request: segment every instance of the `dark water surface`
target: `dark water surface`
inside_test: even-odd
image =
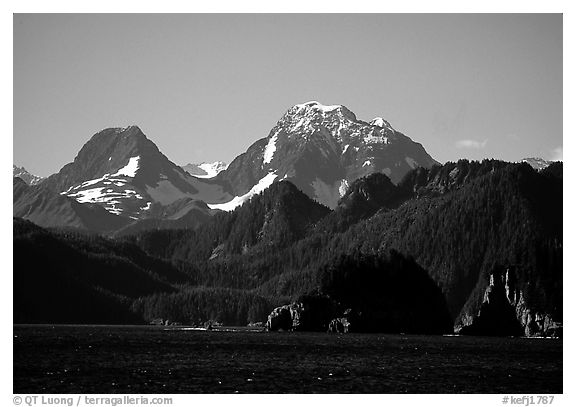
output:
[[[234,331],[199,331],[140,326],[14,326],[14,393],[324,393],[562,393],[562,340],[503,338],[383,335],[374,334],[271,333],[246,330]]]

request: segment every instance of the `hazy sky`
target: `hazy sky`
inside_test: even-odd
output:
[[[392,14],[176,15],[14,15],[14,163],[45,177],[72,161],[83,144],[100,129],[137,124],[175,164],[220,160],[229,162],[256,140],[265,136],[290,106],[311,100],[347,106],[360,119],[368,121],[377,115],[386,118],[392,126],[418,142],[438,161],[491,157],[513,161],[534,156],[550,159],[562,156],[562,15],[396,15]]]

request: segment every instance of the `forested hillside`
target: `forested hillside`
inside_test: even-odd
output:
[[[423,331],[433,308],[437,328],[447,321],[459,327],[473,324],[482,305],[494,270],[505,268],[514,269],[515,286],[523,303],[509,301],[516,313],[561,322],[562,315],[562,165],[558,162],[539,172],[527,165],[488,160],[481,162],[461,161],[427,169],[419,168],[409,172],[399,184],[394,186],[384,174],[374,174],[355,181],[333,211],[313,201],[287,181],[276,183],[233,212],[217,214],[196,229],[144,231],[114,240],[43,231],[15,220],[15,259],[30,251],[38,251],[37,258],[50,267],[49,274],[110,297],[129,314],[148,321],[155,318],[167,318],[187,323],[211,319],[234,324],[262,321],[273,307],[312,296],[328,297],[336,307],[362,309],[364,314],[387,315],[380,326],[394,327],[390,315],[401,315],[414,325],[396,326],[396,330]],[[21,282],[18,300],[25,297],[25,281],[29,282],[29,290],[34,290],[40,271],[39,260],[20,259],[15,265],[15,274],[26,274],[37,267],[38,271]],[[69,267],[60,268],[55,253],[64,252]],[[139,282],[128,289],[122,285],[133,277]],[[57,249],[41,250],[49,244]],[[411,294],[419,293],[417,301]]]

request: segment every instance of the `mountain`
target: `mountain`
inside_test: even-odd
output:
[[[268,137],[259,140],[250,146],[247,151],[234,159],[227,169],[219,173],[213,180],[222,183],[235,198],[224,204],[209,205],[210,207],[230,211],[245,202],[247,198],[266,188],[274,182],[283,179],[289,180],[307,195],[333,209],[354,180],[374,172],[384,173],[395,183],[399,182],[406,173],[417,167],[430,167],[439,163],[428,155],[422,146],[396,130],[385,119],[377,118],[368,123],[357,119],[353,112],[341,105],[326,106],[316,102],[295,105],[288,110],[271,131]]]
[[[110,232],[126,226],[131,220],[113,214],[96,204],[80,203],[43,186],[44,182],[35,186],[29,186],[21,179],[17,177],[13,179],[13,216],[24,218],[44,227],[69,227],[99,232]]]
[[[380,173],[374,173],[358,179],[351,184],[344,195],[339,201],[337,207],[329,214],[320,221],[315,227],[317,232],[328,233],[344,232],[349,227],[363,219],[367,219],[380,211],[388,211],[396,208],[406,201],[412,198],[412,192],[403,187],[393,184],[389,178],[384,174]]]
[[[113,235],[117,237],[138,233],[147,230],[172,229],[195,229],[209,220],[215,213],[220,211],[210,209],[204,202],[190,198],[183,198],[169,205],[157,207],[157,210],[153,217],[137,220],[116,231]]]
[[[194,164],[190,163],[182,167],[185,171],[194,176],[198,178],[213,178],[219,173],[227,168],[227,164],[221,161],[216,161],[212,163],[206,163]]]
[[[383,173],[372,174],[354,181],[333,211],[318,203],[287,181],[275,182],[234,211],[216,213],[194,229],[135,229],[114,239],[50,230],[39,231],[36,226],[24,222],[26,246],[15,245],[15,276],[35,269],[44,279],[33,276],[21,279],[30,285],[29,292],[41,292],[42,288],[64,285],[56,260],[79,259],[75,253],[53,246],[52,239],[82,252],[83,259],[62,270],[76,275],[73,287],[101,287],[141,319],[148,321],[157,318],[185,321],[213,319],[241,323],[263,321],[262,315],[288,303],[301,303],[309,312],[324,303],[331,307],[309,314],[322,316],[321,327],[334,320],[351,322],[361,331],[426,333],[446,331],[447,324],[463,334],[540,336],[561,334],[563,286],[562,162],[537,172],[526,163],[509,163],[493,160],[478,162],[460,161],[426,169],[413,169],[396,185]],[[150,291],[126,295],[132,278],[100,281],[97,272],[84,274],[80,270],[95,270],[113,264],[106,276],[129,274],[133,263],[155,275],[170,271],[161,263],[186,272],[182,279],[169,279],[168,286],[151,282]],[[40,306],[21,289],[15,295],[15,311]],[[84,297],[67,296],[68,308],[77,310]],[[31,188],[20,179],[15,179],[16,194]],[[178,213],[179,203],[166,207],[167,215]],[[43,263],[51,265],[49,274],[41,272]],[[29,253],[38,263],[23,263]],[[49,285],[51,273],[56,273],[54,284]],[[23,236],[15,231],[15,241]],[[182,207],[196,204],[191,200]],[[60,199],[74,201],[58,194]]]
[[[114,128],[106,129],[94,135],[82,148],[72,163],[67,164],[56,174],[49,177],[40,184],[14,197],[14,215],[30,219],[43,226],[66,225],[83,226],[78,223],[58,215],[60,205],[86,208],[88,204],[99,207],[120,219],[117,223],[122,224],[143,219],[170,217],[174,220],[187,214],[186,208],[203,211],[205,215],[211,213],[210,209],[201,204],[197,205],[190,204],[190,200],[206,200],[210,202],[221,202],[232,198],[221,186],[209,180],[201,180],[190,175],[163,155],[154,143],[147,138],[137,126],[131,126],[124,128]],[[50,196],[50,212],[45,207],[45,202],[37,198]],[[69,199],[55,199],[56,194]]]
[[[264,253],[282,249],[301,239],[311,232],[313,225],[330,213],[329,209],[318,203],[299,190],[290,181],[281,181],[274,184],[232,212],[221,212],[195,230],[152,230],[129,237],[128,240],[137,242],[144,250],[153,255],[161,257],[176,258],[180,261],[197,262],[220,260],[227,260],[232,256],[242,255],[259,256]]]
[[[552,334],[562,320],[562,163],[555,163],[546,170],[538,172],[525,163],[517,164],[491,160],[476,162],[461,160],[428,169],[419,168],[409,172],[397,186],[383,174],[374,174],[356,181],[334,210],[308,220],[309,227],[267,250],[262,239],[265,221],[271,212],[258,209],[263,201],[273,200],[275,189],[268,189],[232,213],[218,215],[195,231],[169,231],[147,232],[137,236],[135,242],[146,252],[176,262],[184,261],[199,265],[195,283],[201,285],[253,290],[265,297],[297,301],[304,295],[327,295],[322,290],[322,270],[337,268],[334,272],[346,276],[347,271],[337,269],[351,259],[387,258],[391,250],[424,270],[442,292],[455,327],[464,333],[509,335],[511,331],[502,329],[500,316],[511,315],[516,323],[515,332],[531,336]],[[302,193],[301,203],[314,201]],[[341,256],[347,259],[343,263],[334,261]],[[281,212],[289,213],[288,207]],[[511,294],[503,297],[502,292]]]
[[[30,173],[23,167],[18,167],[15,165],[13,165],[13,177],[16,177],[20,178],[29,185],[35,185],[41,182],[44,178],[42,177],[37,176]]]
[[[137,126],[105,129],[92,136],[81,149],[73,161],[29,190],[18,187],[18,193],[14,198],[14,216],[26,218],[44,226],[73,226],[101,232],[133,233],[138,230],[187,227],[196,228],[219,210],[232,211],[279,180],[289,180],[300,190],[321,204],[334,208],[354,180],[374,172],[384,173],[396,184],[409,170],[419,166],[428,167],[437,164],[425,151],[422,146],[395,130],[384,119],[376,118],[369,123],[358,120],[344,105],[326,106],[314,102],[293,106],[278,122],[268,137],[257,141],[244,153],[238,156],[228,167],[223,162],[190,164],[182,168],[171,162]],[[97,210],[96,206],[104,209],[111,217]]]
[[[537,170],[541,170],[549,166],[553,161],[544,160],[544,159],[536,157],[532,157],[534,158],[525,158],[521,160],[521,162],[525,162],[527,163],[535,169]]]
[[[83,146],[72,164],[65,165],[57,175],[47,179],[46,183],[79,202],[99,203],[109,212],[137,219],[145,216],[153,204],[168,205],[182,198],[197,198],[214,202],[225,199],[229,196],[217,185],[201,181],[191,176],[161,153],[155,144],[146,137],[138,127],[131,126],[126,128],[107,129],[95,135]]]
[[[462,160],[457,163],[448,163],[442,167],[412,172],[399,184],[416,192],[415,196],[393,211],[379,212],[369,219],[352,226],[340,240],[367,253],[382,252],[393,249],[416,260],[442,289],[457,329],[480,334],[509,334],[509,331],[496,329],[499,323],[497,317],[506,314],[513,315],[521,332],[527,335],[540,335],[548,333],[562,317],[562,179],[551,173],[537,172],[526,164],[514,164],[488,160],[479,163]],[[510,297],[495,297],[488,292],[508,292],[498,287],[509,286]],[[482,313],[485,303],[491,301],[498,306]],[[504,278],[506,284],[493,283]],[[415,173],[427,173],[418,178]],[[332,246],[325,250],[338,250]],[[419,180],[415,185],[411,180]]]

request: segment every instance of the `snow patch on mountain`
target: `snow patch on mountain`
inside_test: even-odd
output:
[[[311,108],[317,110],[318,110],[324,113],[328,113],[336,110],[343,107],[340,105],[323,105],[320,103],[316,101],[310,101],[305,103],[296,105],[294,106],[300,110],[302,109]]]
[[[123,187],[127,182],[123,177],[130,176],[125,174],[131,174],[135,172],[134,167],[132,163],[121,169],[117,173],[113,174],[104,174],[102,177],[90,180],[85,181],[80,184],[72,186],[65,191],[60,193],[63,195],[74,196],[77,194],[73,191],[78,191],[90,186],[97,184],[101,182],[105,185],[114,185],[119,187]],[[126,168],[131,165],[131,167],[127,169]],[[121,173],[124,171],[126,173]]]
[[[104,191],[105,187],[98,187],[96,188],[91,188],[69,193],[64,192],[62,194],[74,199],[80,203],[101,204],[107,211],[116,215],[123,215],[124,209],[120,205],[122,200],[142,199],[142,196],[134,190],[127,189],[123,191],[115,191],[108,189]]]
[[[388,137],[384,136],[380,134],[369,133],[369,134],[365,136],[363,140],[367,144],[389,144],[389,142]]]
[[[101,201],[101,200],[104,195],[102,191],[105,188],[99,187],[101,188],[96,188],[84,190],[74,193],[67,195],[70,197],[74,198],[77,202],[82,203],[93,203]]]
[[[392,131],[394,131],[394,130],[388,121],[387,121],[381,117],[375,117],[370,123],[371,125],[385,129]]]
[[[222,171],[226,169],[228,165],[221,161],[214,161],[216,162],[208,163],[204,162],[199,164],[188,164],[180,167],[195,177],[205,179],[213,178],[217,175]]]
[[[346,179],[342,179],[340,185],[338,189],[340,196],[340,197],[344,196],[346,192],[349,187],[349,184],[347,180]]]
[[[135,156],[137,157],[131,157],[129,160],[128,164],[124,167],[120,169],[114,174],[111,175],[113,176],[119,176],[124,175],[128,177],[134,178],[139,168],[139,164],[140,156]]]
[[[276,143],[278,139],[278,132],[276,132],[273,137],[270,138],[267,145],[266,146],[263,155],[263,164],[268,164],[272,161],[274,154],[276,150]]]
[[[224,163],[220,161],[215,161],[217,162],[209,163],[202,163],[198,165],[198,167],[205,171],[206,175],[199,176],[197,175],[199,178],[211,178],[215,177],[218,173],[226,169],[227,165]]]
[[[520,161],[524,162],[529,164],[533,168],[538,171],[544,169],[550,165],[553,161],[544,160],[544,159],[538,157],[535,157],[531,158],[525,158]]]
[[[371,160],[366,160],[362,165],[362,167],[371,165]]]
[[[212,209],[217,209],[229,212],[244,204],[245,202],[249,200],[254,196],[260,193],[269,187],[274,181],[277,177],[277,174],[274,172],[270,172],[264,177],[245,194],[241,196],[237,196],[228,202],[223,203],[219,204],[207,204]]]

